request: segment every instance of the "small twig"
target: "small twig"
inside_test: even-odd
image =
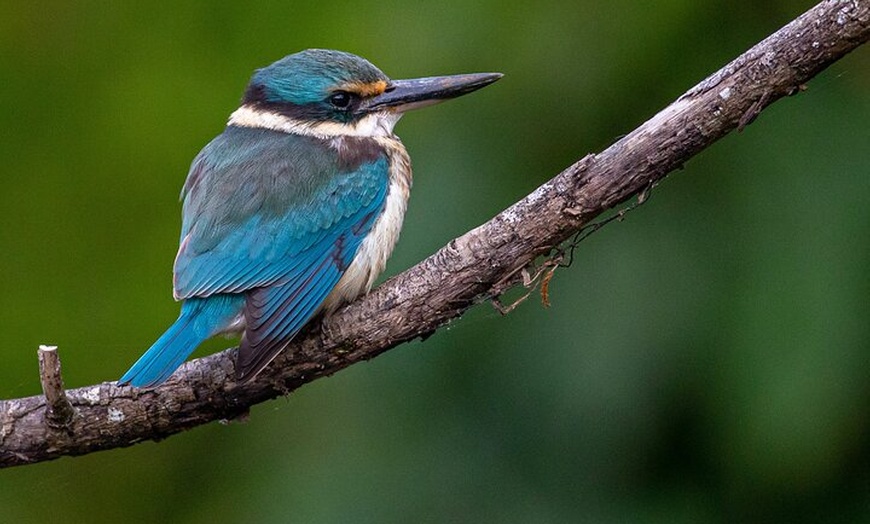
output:
[[[542,305],[546,308],[550,307],[549,290],[549,285],[552,278],[557,268],[560,267],[558,263],[552,265],[547,269],[542,278],[540,285],[541,293]]]
[[[560,267],[570,268],[573,262],[575,250],[582,241],[608,224],[614,221],[622,221],[628,213],[647,202],[656,183],[651,183],[637,194],[636,200],[608,217],[589,223],[579,229],[573,237],[567,244],[567,248],[563,247],[558,248],[567,260],[565,263],[560,259]]]
[[[66,395],[61,374],[61,365],[56,346],[40,345],[38,352],[41,385],[46,399],[46,407],[45,420],[46,424],[55,429],[67,428],[75,415],[75,410]]]
[[[550,307],[549,294],[549,283],[556,269],[562,266],[564,254],[561,249],[556,248],[557,252],[543,261],[539,267],[534,261],[528,266],[521,268],[522,286],[527,290],[524,294],[509,305],[505,306],[500,300],[500,295],[516,277],[516,272],[512,272],[509,280],[503,280],[492,289],[498,289],[490,299],[490,303],[501,315],[506,316],[529,298],[534,291],[540,286],[543,307]],[[534,270],[534,274],[530,273],[530,269]]]

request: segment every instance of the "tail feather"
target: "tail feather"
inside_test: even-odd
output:
[[[228,295],[222,295],[205,298],[190,298],[183,304],[180,316],[172,326],[155,342],[119,380],[120,385],[129,384],[140,388],[157,386],[169,378],[172,374],[203,341],[221,331],[239,314],[244,301],[239,297]]]

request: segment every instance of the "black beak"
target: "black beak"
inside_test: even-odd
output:
[[[432,105],[441,101],[461,96],[477,90],[495,82],[503,76],[501,73],[477,73],[469,74],[391,81],[385,92],[363,102],[361,109],[368,112],[390,109],[397,112],[403,112],[409,110]]]

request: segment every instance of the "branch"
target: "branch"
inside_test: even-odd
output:
[[[660,180],[727,133],[750,124],[762,110],[781,97],[802,91],[806,82],[835,61],[870,39],[870,0],[827,0],[808,11],[681,96],[657,115],[601,153],[585,157],[488,222],[454,240],[427,259],[332,316],[314,321],[273,364],[251,383],[241,385],[234,382],[234,348],[186,363],[164,386],[149,391],[119,386],[112,382],[66,391],[76,414],[59,425],[55,415],[56,397],[49,402],[42,396],[0,401],[0,466],[13,466],[129,445],[149,439],[159,439],[211,421],[244,417],[250,406],[287,393],[308,382],[377,355],[405,341],[427,336],[478,302],[494,299],[512,287],[540,277],[544,285],[561,253],[559,246],[590,224],[592,219],[638,194],[639,200]],[[535,269],[535,260],[542,256],[552,256],[543,271]]]

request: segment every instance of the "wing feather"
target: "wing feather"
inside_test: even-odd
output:
[[[366,155],[355,150],[352,163],[324,141],[269,131],[230,127],[203,150],[194,162],[183,192],[184,210],[181,244],[174,268],[174,292],[179,299],[227,293],[244,294],[246,327],[239,352],[237,371],[241,379],[251,377],[271,361],[314,314],[341,277],[383,209],[389,185],[389,160],[379,148],[370,147]]]
[[[185,202],[182,243],[174,267],[174,291],[178,299],[222,293],[238,293],[259,287],[278,285],[296,277],[328,253],[331,245],[343,231],[358,227],[368,213],[378,214],[383,205],[388,184],[388,160],[383,153],[362,158],[363,162],[353,166],[346,166],[328,145],[304,137],[254,129],[229,128],[197,156],[184,191]],[[284,156],[297,160],[289,164]]]

